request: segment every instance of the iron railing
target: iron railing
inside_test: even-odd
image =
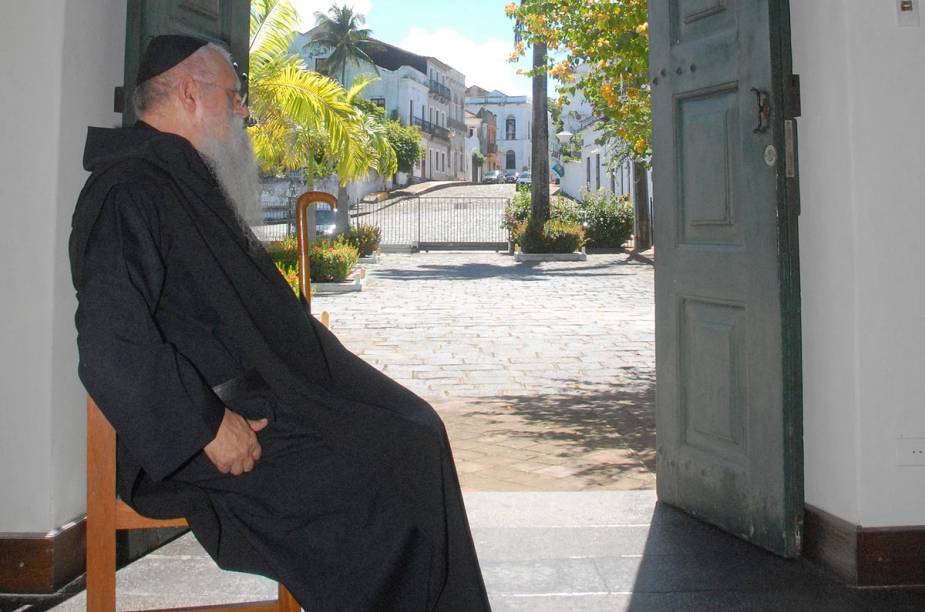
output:
[[[429,82],[429,91],[434,94],[445,99],[449,100],[451,97],[451,92],[449,88],[445,85],[435,80],[431,79]]]
[[[381,246],[386,247],[397,247],[423,250],[464,249],[502,250],[507,248],[508,233],[501,226],[508,198],[498,197],[412,197],[392,202],[361,203],[350,213],[351,225],[367,224],[379,227],[382,233]]]
[[[424,132],[435,137],[449,141],[449,133],[447,129],[432,122],[425,120],[422,118],[414,117],[412,121],[414,125],[417,125]]]
[[[287,204],[272,206],[265,206],[262,208],[263,214],[263,225],[253,226],[252,229],[257,237],[262,241],[277,241],[282,240],[288,236],[293,235],[295,230],[294,211],[294,201]]]

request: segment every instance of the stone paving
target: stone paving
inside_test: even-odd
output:
[[[925,610],[925,591],[905,589],[853,589],[839,584],[804,560],[784,560],[710,527],[685,514],[656,502],[655,491],[543,492],[470,492],[465,495],[467,511],[492,609],[497,612],[908,612]],[[120,570],[117,575],[117,609],[132,610],[236,602],[275,597],[276,585],[265,578],[220,570],[189,534]],[[53,599],[46,599],[31,607],[28,598],[0,602],[0,609],[39,612],[67,599],[54,609],[59,612],[86,611],[86,597],[79,582]]]
[[[509,255],[493,253],[436,252],[384,255],[382,263],[367,267],[370,282],[362,293],[315,297],[313,312],[330,311],[332,331],[349,347],[378,368],[433,403],[446,422],[464,489],[478,491],[547,491],[645,489],[654,487],[654,330],[653,267],[650,260],[625,253],[590,255],[587,262],[515,263]]]

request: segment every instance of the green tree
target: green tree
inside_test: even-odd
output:
[[[650,158],[651,116],[650,90],[648,83],[648,22],[646,0],[609,0],[605,2],[590,2],[586,0],[522,0],[521,4],[510,3],[504,8],[507,14],[518,21],[525,43],[546,42],[550,51],[544,67],[537,68],[562,82],[560,93],[566,96],[579,92],[590,102],[595,116],[600,118],[604,137],[615,149],[618,157],[644,161]],[[519,43],[512,54],[512,59],[523,56],[525,48],[524,43]]]
[[[423,156],[424,150],[421,144],[422,138],[420,129],[416,126],[402,126],[399,121],[391,120],[386,123],[386,127],[388,139],[397,156],[398,171],[408,173],[412,171],[414,166]]]
[[[331,53],[326,61],[328,74],[340,73],[340,82],[345,86],[346,68],[347,64],[359,65],[361,60],[376,65],[367,53],[382,45],[371,38],[372,30],[360,27],[365,23],[365,17],[347,6],[331,5],[327,15],[319,12],[315,13],[318,32],[312,41],[314,47],[331,49]]]
[[[471,157],[472,163],[472,169],[471,178],[474,182],[479,180],[482,175],[483,167],[487,157],[478,150],[474,150]]]
[[[480,167],[485,163],[486,158],[479,150],[474,150],[472,154],[472,162],[475,167]]]
[[[361,161],[366,167],[355,176],[351,176],[350,180],[366,178],[370,172],[374,171],[387,180],[391,179],[398,167],[396,152],[389,142],[387,126],[383,123],[380,112],[363,112],[366,101],[358,96],[362,91],[378,78],[371,75],[361,75],[355,79],[353,84],[346,94],[346,101],[352,106],[359,121],[359,128],[351,134],[357,142],[361,142],[365,158]],[[340,181],[337,197],[336,230],[338,234],[345,232],[349,226],[349,199],[346,187],[348,181],[339,175]]]
[[[250,47],[249,103],[253,125],[248,129],[261,170],[265,174],[305,169],[308,178],[336,171],[343,181],[352,180],[366,174],[373,158],[364,135],[365,126],[362,118],[347,98],[347,92],[335,81],[307,69],[301,59],[289,51],[299,16],[288,0],[252,0],[250,7]]]

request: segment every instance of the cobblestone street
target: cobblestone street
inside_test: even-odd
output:
[[[315,297],[313,312],[330,311],[332,329],[353,351],[433,403],[446,422],[464,489],[481,491],[643,489],[654,487],[654,314],[652,265],[624,254],[591,255],[586,262],[518,264],[505,254],[487,253],[434,252],[410,255],[387,254],[381,263],[367,267],[370,282],[362,293]]]

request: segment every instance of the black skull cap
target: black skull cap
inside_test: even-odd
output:
[[[160,35],[153,38],[149,43],[141,59],[136,79],[136,86],[169,70],[186,59],[210,41],[186,35]]]

